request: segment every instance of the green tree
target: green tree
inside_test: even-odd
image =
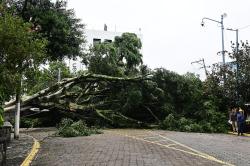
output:
[[[116,76],[129,75],[139,73],[137,66],[138,67],[141,63],[142,65],[142,54],[140,53],[141,45],[142,47],[141,42],[137,35],[133,33],[124,33],[119,37],[117,36],[114,41],[114,42],[111,43],[105,42],[98,44],[94,44],[92,48],[90,48],[90,53],[86,54],[83,62],[87,65],[89,71],[95,73],[111,75]]]
[[[1,8],[0,27],[0,58],[2,62],[0,65],[0,75],[6,79],[6,82],[11,82],[8,86],[12,86],[13,91],[12,93],[16,94],[16,99],[17,103],[20,103],[21,85],[21,80],[24,72],[28,69],[37,66],[42,62],[44,62],[45,54],[45,48],[47,41],[43,39],[39,39],[34,31],[32,31],[30,24],[25,22],[17,16],[14,16],[4,11],[4,8]],[[20,106],[16,113],[20,112]],[[8,73],[8,75],[4,74],[1,73]],[[3,90],[7,90],[4,87]]]
[[[117,50],[115,46],[114,48],[114,43],[103,42],[105,43],[95,44],[92,48],[91,46],[89,54],[87,54],[84,60],[84,62],[87,66],[89,72],[95,73],[98,74],[102,74],[114,76],[121,76],[124,74],[124,70],[122,65],[118,63]]]
[[[229,106],[241,105],[241,106],[250,101],[250,87],[249,89],[250,83],[249,85],[250,79],[250,64],[250,58],[249,47],[250,47],[247,42],[245,43],[242,42],[239,48],[238,54],[237,52],[236,54],[236,49],[234,44],[232,44],[232,51],[229,55],[231,62],[228,62],[225,67],[224,67],[219,64],[215,64],[213,67],[211,75],[209,77],[206,82],[208,88],[210,85],[210,92],[215,96],[219,96],[217,97],[218,101],[222,100],[223,99],[225,101],[220,103],[224,106],[224,112]],[[221,81],[223,80],[223,75],[226,75],[226,80],[225,82]],[[238,71],[237,68],[237,63],[238,65]]]
[[[82,21],[75,17],[74,10],[72,9],[66,9],[67,5],[66,0],[59,0],[55,1],[49,0],[13,0],[11,4],[12,9],[21,17],[27,22],[32,23],[32,29],[38,32],[40,35],[48,40],[47,48],[47,60],[62,60],[66,57],[67,58],[75,58],[82,55],[82,47],[81,47],[85,40],[84,41],[83,33],[84,25],[80,23]]]
[[[136,34],[132,33],[124,33],[120,36],[118,36],[115,38],[114,45],[117,49],[118,57],[119,62],[124,62],[125,60],[125,64],[127,71],[131,70],[141,64],[142,64],[142,55],[140,52],[140,50],[142,46],[141,40],[138,38]]]

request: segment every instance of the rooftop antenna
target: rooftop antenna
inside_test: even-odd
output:
[[[107,31],[107,26],[108,25],[104,24],[104,31]]]

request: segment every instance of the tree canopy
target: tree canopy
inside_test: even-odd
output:
[[[142,45],[140,40],[135,33],[124,33],[119,37],[119,36],[115,37],[115,39],[112,43],[106,42],[94,44],[90,49],[90,51],[86,54],[83,62],[87,65],[89,71],[95,73],[111,75],[116,76],[129,75],[133,74],[138,73],[137,68],[141,63],[142,65],[142,55],[140,52]]]
[[[236,52],[235,44],[232,44],[232,53],[228,54],[230,55],[231,62],[227,63],[225,67],[224,68],[219,64],[214,65],[213,70],[212,68],[212,73],[209,78],[208,81],[213,82],[214,85],[217,85],[217,89],[220,88],[220,92],[224,92],[224,98],[229,102],[225,103],[228,106],[244,105],[244,104],[249,102],[250,100],[250,91],[249,86],[250,76],[249,72],[250,68],[250,55],[249,51],[250,45],[246,42],[247,43],[242,42],[237,53]],[[222,84],[222,75],[225,74],[226,76],[226,80],[224,84]]]
[[[13,87],[17,87],[16,79],[21,77],[22,73],[24,73],[27,69],[36,67],[42,62],[44,62],[45,58],[45,54],[46,50],[45,49],[47,42],[45,39],[40,39],[35,32],[33,32],[29,23],[25,23],[22,19],[16,16],[13,16],[7,12],[1,11],[2,16],[0,18],[0,62],[1,60],[0,67],[0,76],[1,88],[5,93],[5,97],[9,97],[7,96],[16,92],[13,91]]]
[[[47,0],[11,0],[10,7],[14,13],[23,18],[23,20],[32,24],[32,29],[38,32],[42,37],[47,39],[48,43],[46,47],[47,51],[47,59],[52,61],[57,60],[62,60],[66,57],[67,58],[75,58],[82,55],[82,44],[85,42],[83,34],[84,26],[81,22],[81,20],[75,17],[74,10],[70,9],[67,9],[67,4],[66,0],[59,0],[55,1]]]
[[[47,41],[38,37],[36,33],[31,29],[31,25],[29,23],[25,23],[21,18],[12,15],[5,11],[5,10],[1,5],[0,12],[1,14],[0,19],[0,106],[5,100],[9,99],[11,95],[15,94],[20,97],[21,89],[21,80],[23,76],[23,73],[27,71],[28,69],[37,67],[41,62],[44,62],[45,56],[45,48]],[[3,119],[0,115],[0,123]],[[2,108],[0,107],[0,111],[2,114]]]

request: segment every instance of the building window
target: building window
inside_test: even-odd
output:
[[[105,39],[104,42],[111,43],[112,43],[112,40],[108,39]]]
[[[101,39],[94,38],[93,40],[93,44],[100,44],[101,43]]]

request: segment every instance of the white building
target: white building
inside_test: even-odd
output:
[[[92,45],[95,43],[108,42],[113,42],[116,36],[120,36],[125,32],[108,31],[106,24],[105,25],[103,30],[85,29],[85,38],[86,40],[85,49],[87,49]],[[70,71],[81,70],[85,68],[85,66],[79,62],[82,61],[79,59],[75,61],[71,60],[69,60],[68,64],[70,67]],[[139,29],[139,33],[135,33],[137,36],[142,42],[142,35]]]
[[[108,31],[106,26],[104,26],[104,30],[93,30],[87,29],[85,30],[85,34],[87,42],[87,46],[92,45],[96,42],[106,42],[104,41],[110,42],[114,41],[114,40],[116,36],[120,36],[125,32]],[[137,37],[141,39],[142,42],[142,34],[140,33],[136,33]]]

